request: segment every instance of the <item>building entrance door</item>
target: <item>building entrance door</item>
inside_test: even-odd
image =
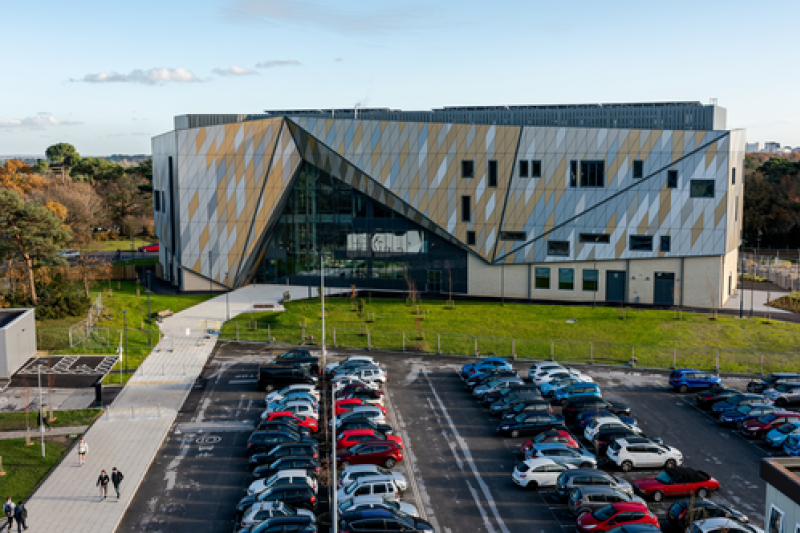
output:
[[[626,285],[626,271],[607,271],[606,276],[606,301],[621,303],[625,301]]]
[[[656,272],[654,282],[654,305],[661,305],[670,306],[674,305],[674,297],[675,277],[675,273]]]
[[[427,292],[434,292],[438,293],[441,292],[441,270],[429,270],[428,275]]]

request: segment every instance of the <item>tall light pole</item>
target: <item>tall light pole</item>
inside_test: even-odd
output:
[[[127,344],[127,319],[126,321],[127,314],[127,310],[123,310],[123,340],[124,338],[123,351],[124,369],[126,376],[128,372]]]
[[[45,455],[44,429],[42,388],[41,379],[41,370],[42,366],[41,360],[37,360],[38,388],[39,386],[39,412],[41,443],[41,450],[42,456],[44,459]]]
[[[744,264],[745,266],[743,251],[741,242],[739,248],[741,259],[741,287],[739,297],[740,295],[740,312],[739,319],[743,318],[744,304]]]
[[[213,251],[209,250],[209,284],[210,282],[209,289],[209,294],[210,298],[212,296],[213,288],[213,271],[212,256],[212,252]]]
[[[148,333],[148,346],[151,346],[151,302],[150,298],[151,288],[151,279],[148,272],[148,275],[146,276],[147,284],[146,291],[147,289],[147,303],[148,315],[147,313],[148,319],[147,323]]]
[[[230,287],[226,285],[226,290],[225,294],[226,298],[226,321],[230,321],[229,304],[229,298],[228,296],[230,291]],[[223,281],[226,278],[228,273],[227,272],[223,274]]]
[[[335,397],[335,388],[331,383],[331,406],[332,420],[331,443],[331,465],[332,470],[331,481],[331,506],[332,528],[333,533],[338,533],[338,517],[337,494],[338,483],[336,471],[336,420]]]
[[[326,354],[325,331],[325,296],[324,273],[324,258],[322,253],[320,253],[320,265],[321,287],[320,294],[321,300],[322,326],[321,341],[322,347],[323,369],[326,365]]]

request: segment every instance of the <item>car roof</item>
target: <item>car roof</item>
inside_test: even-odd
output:
[[[717,529],[729,527],[731,524],[742,525],[740,522],[732,518],[716,517],[718,518],[709,518],[696,521],[692,524],[703,530],[712,529]],[[746,525],[743,529],[749,529]]]
[[[558,449],[564,449],[575,450],[575,448],[568,445],[564,443],[550,442],[544,442],[538,443],[533,444],[533,448],[541,450]]]
[[[363,509],[344,513],[344,517],[351,519],[362,518],[396,518],[396,515],[388,510],[384,509],[377,508],[375,509]]]
[[[574,477],[582,475],[586,476],[597,477],[612,477],[610,473],[598,469],[582,468],[576,469],[570,470],[563,472],[569,477]]]
[[[669,474],[670,478],[683,482],[696,481],[706,481],[710,476],[701,471],[689,467],[680,466],[664,469]]]
[[[279,477],[309,477],[307,470],[303,469],[282,469],[284,470],[279,470],[272,475],[279,475]]]
[[[540,457],[535,457],[533,458],[527,459],[523,462],[529,466],[534,467],[544,465],[558,464],[550,458]]]
[[[719,504],[710,500],[702,498],[697,498],[693,499],[682,499],[677,501],[672,505],[679,505],[687,509],[689,506],[710,508],[715,507],[713,508],[719,507]]]
[[[357,443],[362,446],[369,445],[392,445],[398,447],[397,443],[393,441],[386,439],[388,440],[373,439],[375,440],[368,440]]]
[[[625,501],[623,502],[615,502],[611,504],[616,509],[622,512],[639,511],[643,510],[647,511],[647,505],[644,503],[633,501]]]
[[[584,495],[601,493],[602,494],[617,493],[620,491],[614,488],[602,485],[585,485],[575,489],[580,491]]]
[[[271,493],[279,490],[292,490],[311,489],[310,485],[301,483],[283,483],[274,485],[268,489]]]
[[[351,429],[345,430],[341,433],[348,435],[362,435],[367,434],[371,435],[376,433],[375,429],[369,428],[359,428],[357,429]]]
[[[622,524],[614,528],[614,530],[620,530],[626,533],[653,532],[661,531],[660,527],[650,523],[629,523],[625,524]]]

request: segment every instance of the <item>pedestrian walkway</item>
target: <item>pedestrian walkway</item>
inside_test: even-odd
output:
[[[741,290],[737,290],[723,307],[723,309],[727,309],[738,310],[743,308],[745,316],[749,316],[751,308],[758,316],[763,316],[765,313],[778,314],[790,313],[791,312],[768,306],[766,304],[787,294],[787,291],[765,290],[757,288],[754,290],[747,289]],[[743,306],[740,299],[743,295],[744,301]]]
[[[250,311],[255,304],[276,304],[287,289],[294,299],[307,298],[307,287],[257,285],[244,288],[215,298],[165,319],[161,328],[165,336],[105,413],[84,436],[89,449],[85,466],[80,467],[74,451],[57,466],[28,502],[30,533],[51,532],[111,533],[115,530],[173,423],[178,412],[209,357],[217,339],[200,328],[207,324],[222,323],[227,317]],[[124,474],[121,499],[117,501],[113,491],[109,491],[112,497],[100,503],[99,490],[95,485],[102,468],[109,474],[114,466]]]
[[[54,427],[52,430],[44,432],[46,437],[66,435],[75,435],[84,433],[90,426],[76,426],[74,427]],[[0,440],[26,438],[26,431],[22,430],[20,431],[5,431],[0,434]],[[38,427],[35,428],[31,428],[30,435],[32,441],[42,438]]]

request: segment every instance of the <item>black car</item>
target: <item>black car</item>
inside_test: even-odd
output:
[[[238,503],[236,507],[237,517],[241,517],[251,507],[257,502],[272,501],[279,501],[287,503],[296,508],[303,508],[315,512],[318,502],[313,487],[306,483],[297,483],[295,484],[285,484],[275,485],[263,491],[257,495],[243,497]]]
[[[319,358],[311,355],[310,351],[303,349],[294,349],[278,355],[273,361],[276,364],[289,364],[295,366],[302,366],[308,368],[311,374],[320,374]]]
[[[714,403],[726,400],[741,393],[742,392],[732,388],[722,387],[705,390],[696,395],[695,400],[696,404],[700,409],[707,410],[711,409]]]
[[[800,382],[800,374],[796,373],[774,373],[765,377],[758,381],[752,381],[748,383],[746,391],[759,394],[768,389],[771,388],[780,383],[793,382]]]
[[[317,444],[303,443],[292,443],[290,444],[280,445],[273,448],[267,453],[259,453],[252,455],[249,459],[249,468],[251,471],[260,465],[269,464],[282,457],[291,456],[304,456],[319,460],[319,450]]]
[[[579,412],[589,410],[605,410],[611,412],[612,414],[629,416],[631,412],[630,407],[623,403],[617,402],[613,402],[593,396],[577,396],[565,400],[562,406],[562,414],[567,421],[574,419]]]
[[[250,533],[282,533],[286,532],[299,533],[315,533],[318,531],[316,523],[313,517],[305,515],[299,515],[295,516],[275,517],[266,520],[254,526],[250,529]]]
[[[434,530],[431,524],[424,520],[404,514],[396,513],[386,509],[363,509],[344,513],[340,516],[339,531],[357,531],[361,533],[384,533],[388,531],[423,532]]]
[[[695,499],[685,499],[675,502],[669,509],[667,515],[668,522],[671,527],[681,531],[686,530],[689,525],[696,521],[711,518],[731,518],[743,523],[749,523],[748,517],[740,512],[718,503],[705,499],[697,498]]]
[[[554,428],[564,428],[564,421],[562,417],[548,413],[535,412],[531,413],[526,412],[518,415],[513,419],[501,421],[497,428],[497,432],[506,437],[516,437],[526,435],[534,435],[546,430]]]
[[[259,422],[254,431],[279,432],[292,432],[299,433],[305,436],[310,436],[312,433],[310,428],[297,425],[294,421],[287,418],[281,418],[283,419],[269,420],[264,420]]]
[[[500,416],[514,405],[521,402],[541,399],[541,396],[537,393],[529,391],[523,391],[521,392],[515,392],[508,395],[495,402],[490,406],[489,411],[490,415],[495,416]]]
[[[551,405],[545,399],[532,399],[512,404],[509,408],[502,412],[502,419],[513,419],[521,413],[552,413],[553,410]]]
[[[513,370],[499,370],[493,369],[491,370],[468,379],[464,381],[464,387],[471,391],[476,387],[484,384],[490,380],[499,377],[511,377],[519,375]]]
[[[343,432],[347,430],[358,429],[372,429],[388,435],[389,434],[394,434],[393,428],[387,424],[379,424],[370,419],[350,416],[347,420],[341,423],[338,427],[338,432]]]
[[[277,446],[286,444],[301,443],[315,444],[318,442],[311,437],[304,436],[298,433],[280,432],[257,431],[252,434],[248,440],[247,447],[248,457],[258,453],[267,453]]]
[[[315,377],[311,376],[308,369],[301,366],[292,366],[291,364],[279,365],[270,363],[259,367],[258,376],[258,390],[270,392],[288,385],[299,383],[316,384],[317,380]]]
[[[253,479],[262,479],[268,477],[282,470],[293,469],[304,470],[308,473],[310,477],[318,477],[320,470],[320,465],[319,461],[309,456],[287,456],[276,459],[272,463],[259,465],[253,471]]]
[[[508,396],[525,392],[534,393],[538,393],[538,388],[534,385],[526,383],[512,383],[484,396],[481,401],[484,404],[491,405],[500,400]]]

